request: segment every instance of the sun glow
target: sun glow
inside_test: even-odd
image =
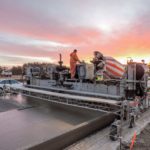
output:
[[[143,55],[139,56],[131,55],[127,55],[129,56],[122,56],[114,57],[115,59],[119,61],[119,62],[123,64],[127,64],[127,60],[128,61],[132,59],[134,62],[142,62],[140,61],[145,60],[145,63],[150,64],[150,55],[145,55],[147,56]],[[81,57],[81,62],[82,60],[87,63],[91,63],[91,61],[93,58],[93,56],[91,55],[86,57],[85,57],[82,59]]]
[[[145,60],[145,63],[150,63],[150,55],[148,56],[137,56],[132,55],[125,57],[126,56],[116,57],[117,60],[124,64],[126,64],[128,60],[132,59],[133,61],[137,62],[141,62],[141,60]]]

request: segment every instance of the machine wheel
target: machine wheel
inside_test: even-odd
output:
[[[112,141],[116,141],[118,139],[117,134],[117,128],[115,127],[111,127],[110,133],[109,136]]]

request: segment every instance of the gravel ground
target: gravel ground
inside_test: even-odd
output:
[[[150,122],[141,132],[137,137],[137,139],[134,147],[133,150],[150,150]]]
[[[136,124],[134,128],[128,128],[129,125],[128,124],[123,127],[123,139],[122,137],[123,143],[128,143],[129,146],[131,141],[135,131],[137,135],[137,139],[136,144],[133,150],[150,150],[150,109],[141,115],[141,116],[136,122]],[[64,150],[114,150],[118,149],[119,144],[119,140],[117,141],[112,141],[110,140],[108,135],[109,133],[109,127],[106,128],[91,135],[79,141],[78,141],[72,145],[71,145]],[[126,150],[130,150],[127,148],[123,149]]]
[[[132,150],[150,150],[150,123],[148,123],[144,129],[138,134],[136,138],[135,143]],[[128,142],[129,143],[124,142],[124,144],[122,148],[122,150],[130,150],[130,144],[132,143]],[[119,146],[118,149],[116,150],[119,150]]]

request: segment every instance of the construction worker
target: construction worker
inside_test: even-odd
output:
[[[103,69],[105,64],[104,59],[104,57],[102,53],[98,51],[94,51],[94,57],[92,61],[91,61],[95,66],[95,71],[100,70],[98,69]]]
[[[76,70],[76,65],[78,61],[80,64],[80,61],[77,55],[77,50],[75,49],[70,55],[70,69],[71,75],[71,79],[74,79],[75,78]]]
[[[103,73],[105,70],[105,64],[104,57],[102,53],[98,51],[95,51],[94,53],[94,57],[92,61],[90,61],[94,64],[95,70],[94,68],[95,76],[96,81],[104,80],[103,79]]]

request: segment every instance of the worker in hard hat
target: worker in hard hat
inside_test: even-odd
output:
[[[95,71],[95,77],[96,81],[97,81],[103,80],[103,73],[105,70],[105,62],[104,57],[102,53],[98,51],[94,51],[94,57],[92,61],[91,61],[94,65],[95,69],[94,73]]]
[[[95,71],[100,70],[98,69],[103,69],[104,65],[105,65],[104,58],[103,54],[102,53],[98,51],[94,51],[94,57],[92,61],[91,61],[95,66]]]
[[[80,61],[77,55],[77,50],[75,49],[70,55],[70,69],[71,75],[71,79],[74,79],[75,77],[76,72],[76,68],[77,62],[81,62]]]

